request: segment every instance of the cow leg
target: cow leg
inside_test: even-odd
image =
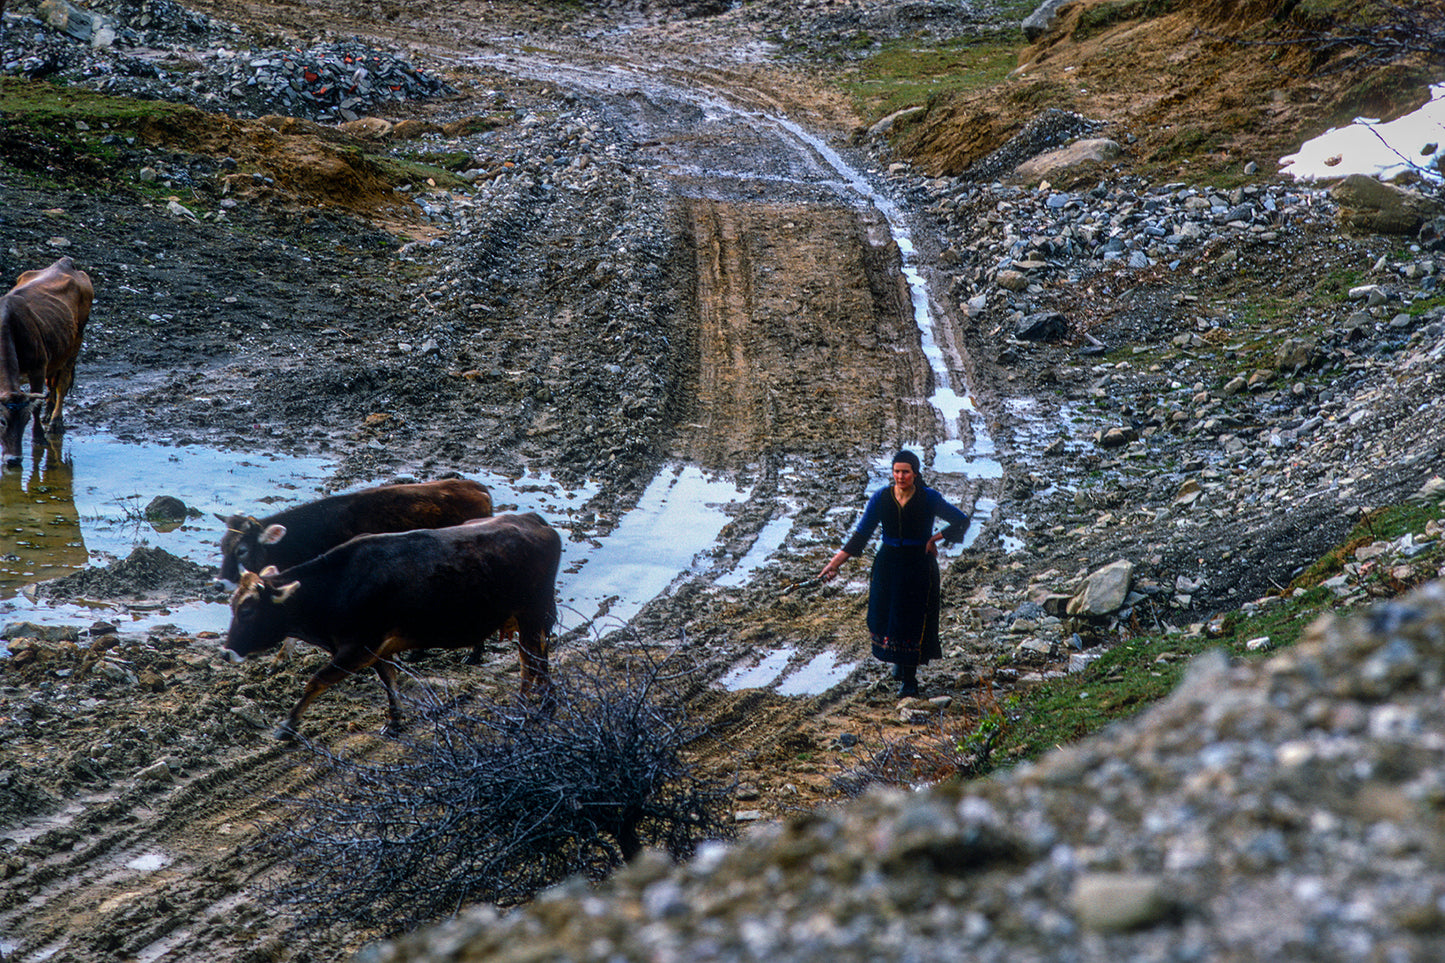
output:
[[[386,691],[388,702],[388,721],[381,731],[383,735],[396,735],[405,729],[405,723],[395,685],[396,672],[394,664],[390,660],[382,659],[374,663],[373,668]]]
[[[336,683],[354,674],[360,667],[342,666],[333,661],[320,669],[307,681],[301,697],[293,707],[285,720],[274,734],[276,738],[283,740],[295,739],[299,734],[299,719],[307,707],[319,696]]]
[[[74,381],[74,363],[72,362],[48,380],[49,395],[44,426],[47,432],[58,432],[63,430],[62,406],[64,398]]]
[[[545,706],[551,702],[551,683],[549,671],[549,657],[547,632],[541,625],[530,620],[525,620],[518,627],[518,648],[522,671],[521,692],[525,697],[535,688],[541,696]]]

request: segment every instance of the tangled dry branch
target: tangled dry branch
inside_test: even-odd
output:
[[[398,743],[398,758],[385,764],[367,765],[312,746],[325,772],[312,794],[283,802],[288,814],[266,846],[289,867],[271,896],[296,911],[302,925],[344,925],[391,933],[448,915],[467,903],[484,901],[506,906],[527,900],[543,887],[580,873],[598,879],[652,844],[681,860],[702,840],[730,837],[731,787],[697,776],[681,754],[702,733],[654,700],[661,666],[635,666],[607,676],[574,670],[557,679],[555,712],[544,713],[521,703],[476,714],[452,705],[433,712],[428,734]]]

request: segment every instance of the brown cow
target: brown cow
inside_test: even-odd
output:
[[[221,578],[232,583],[239,581],[241,570],[260,572],[271,565],[283,571],[319,555],[359,535],[401,532],[415,529],[448,527],[492,515],[493,503],[487,487],[466,479],[446,479],[422,483],[387,485],[327,497],[290,508],[261,519],[245,515],[215,516],[228,527],[221,541]]]
[[[555,584],[561,553],[561,537],[535,513],[486,518],[449,528],[360,536],[314,559],[282,572],[244,573],[231,599],[232,619],[222,651],[234,662],[274,647],[291,636],[328,650],[333,658],[307,681],[302,695],[276,733],[278,738],[294,738],[302,713],[311,702],[334,683],[369,667],[377,673],[389,697],[388,733],[402,727],[401,712],[395,689],[394,656],[411,649],[472,647],[513,618],[518,623],[523,694],[536,688],[545,696],[549,691],[548,636],[557,619]]]
[[[6,466],[19,464],[22,431],[28,416],[33,412],[36,431],[57,432],[63,427],[62,409],[64,397],[73,383],[75,364],[93,299],[93,287],[87,274],[75,268],[70,257],[63,257],[43,270],[22,272],[15,287],[0,299],[0,408],[3,412],[3,456]]]

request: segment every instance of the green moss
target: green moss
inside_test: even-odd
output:
[[[430,181],[438,188],[447,190],[468,188],[467,182],[450,170],[431,164],[409,159],[375,156],[368,156],[367,160],[376,167],[383,178],[393,187],[406,184],[410,184],[414,186],[423,185]]]
[[[1423,531],[1431,520],[1445,520],[1445,506],[1438,502],[1424,505],[1406,503],[1383,508],[1364,516],[1348,537],[1293,581],[1284,596],[1250,611],[1232,611],[1217,620],[1215,637],[1140,633],[1105,652],[1084,671],[1020,693],[1001,727],[997,718],[987,724],[1000,730],[993,748],[996,763],[1035,758],[1056,747],[1092,735],[1110,723],[1130,717],[1168,695],[1177,686],[1190,660],[1207,651],[1220,648],[1233,658],[1262,659],[1269,654],[1249,651],[1248,641],[1268,636],[1270,652],[1295,645],[1318,618],[1327,614],[1342,615],[1350,612],[1333,593],[1319,584],[1340,571],[1359,546]],[[1367,599],[1388,598],[1415,586],[1400,581],[1385,566],[1364,575],[1363,584]],[[1445,560],[1445,551],[1438,541],[1411,560],[1420,576],[1436,571]]]
[[[1001,85],[1018,61],[1018,53],[1023,41],[1021,30],[1011,29],[935,44],[909,40],[892,41],[883,45],[843,76],[840,84],[862,115],[875,120],[904,108],[924,104],[941,95]]]
[[[1113,0],[1087,10],[1081,15],[1073,35],[1074,41],[1083,41],[1121,23],[1161,16],[1170,12],[1180,5],[1180,0]]]
[[[91,91],[44,82],[7,77],[0,91],[0,111],[8,124],[51,130],[65,128],[74,130],[78,121],[93,127],[107,125],[113,129],[130,130],[139,127],[142,123],[164,118],[175,118],[196,113],[194,108],[165,102],[113,97]]]
[[[448,152],[424,152],[409,158],[418,164],[450,172],[460,173],[472,166],[472,155],[464,151],[452,151]]]

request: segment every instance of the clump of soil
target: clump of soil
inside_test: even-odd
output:
[[[37,589],[41,597],[63,599],[82,598],[95,599],[195,597],[215,594],[213,572],[209,569],[158,548],[137,546],[128,557],[101,568],[84,569],[71,575],[41,583]]]

